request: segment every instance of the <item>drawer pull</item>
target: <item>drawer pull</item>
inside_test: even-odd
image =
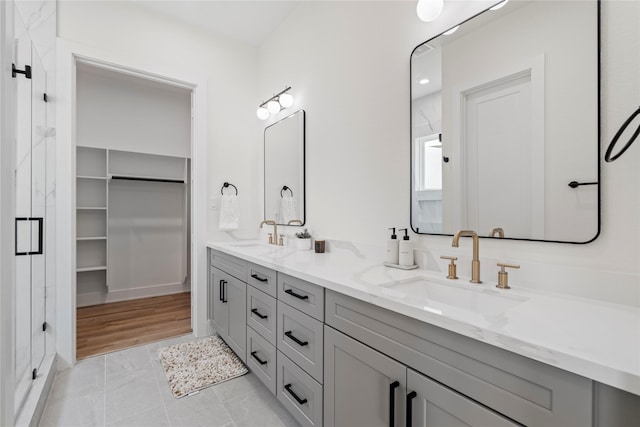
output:
[[[406,427],[411,427],[412,425],[412,401],[416,396],[417,398],[417,392],[413,391],[407,395],[406,399]]]
[[[296,343],[300,346],[307,346],[308,344],[307,340],[306,342],[305,340],[304,342],[293,336],[292,331],[288,331],[284,333],[286,334],[285,335]]]
[[[398,381],[395,381],[390,384],[389,413],[389,425],[390,427],[394,427],[395,425],[395,389],[399,387],[400,385]]]
[[[309,298],[308,295],[302,295],[295,293],[292,289],[288,289],[284,291],[284,292],[294,297],[302,300],[306,300]]]
[[[261,365],[265,365],[269,362],[261,360],[257,355],[256,356],[257,351],[253,351],[252,353],[251,351],[251,356]]]
[[[253,308],[255,309],[251,309],[251,312],[257,316],[261,319],[267,319],[268,317],[268,315],[263,315],[259,313],[257,308]]]
[[[285,390],[298,402],[298,404],[302,405],[308,402],[306,398],[302,399],[298,396],[296,394],[291,388],[291,384],[288,384],[284,386]]]
[[[252,274],[251,277],[259,281],[263,282],[267,282],[268,280],[268,278],[262,278],[260,277],[256,274]]]

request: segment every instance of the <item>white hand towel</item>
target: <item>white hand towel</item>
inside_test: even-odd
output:
[[[280,207],[279,222],[282,224],[288,224],[289,221],[296,219],[300,219],[298,216],[295,200],[292,196],[284,195],[281,199]]]
[[[221,195],[221,207],[219,221],[219,226],[220,230],[234,230],[239,228],[239,215],[240,217],[238,195]]]

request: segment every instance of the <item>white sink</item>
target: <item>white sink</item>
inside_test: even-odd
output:
[[[252,247],[261,246],[261,244],[257,242],[253,241],[248,241],[246,242],[235,242],[230,244],[229,246],[240,248],[245,248]]]
[[[488,316],[496,316],[526,301],[525,297],[511,295],[491,289],[487,289],[484,284],[482,288],[475,285],[464,283],[440,283],[422,278],[418,278],[408,281],[389,284],[382,291],[383,295],[390,298],[399,300],[407,304],[438,314],[457,312],[464,312]]]

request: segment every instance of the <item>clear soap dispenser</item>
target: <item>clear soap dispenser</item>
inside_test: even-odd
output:
[[[399,261],[399,241],[397,240],[396,229],[394,228],[388,228],[393,231],[390,238],[387,242],[385,261],[386,263],[393,264],[397,265]]]
[[[409,238],[408,233],[408,229],[400,229],[397,231],[404,231],[406,236],[403,236],[403,240],[399,242],[399,265],[404,266],[414,266],[414,256],[413,245]]]

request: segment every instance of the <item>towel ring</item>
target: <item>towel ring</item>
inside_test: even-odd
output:
[[[236,192],[236,195],[238,195],[238,190],[236,186],[230,183],[226,182],[225,181],[220,191],[223,196],[224,194],[223,192],[224,188],[228,188],[230,186],[234,188]]]
[[[280,193],[281,193],[281,199],[283,196],[283,191],[287,191],[287,190],[291,193],[291,197],[293,197],[293,193],[291,189],[290,187],[286,186],[287,185],[283,186]]]

